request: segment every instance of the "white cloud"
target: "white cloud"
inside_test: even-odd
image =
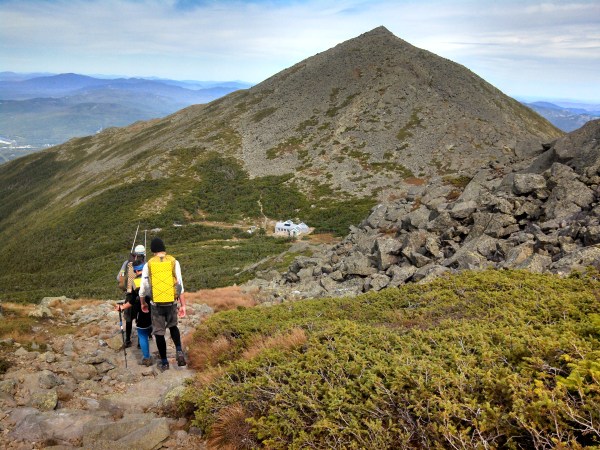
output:
[[[0,2],[0,58],[5,70],[32,71],[69,71],[89,73],[118,73],[128,75],[156,75],[174,78],[217,79],[239,79],[258,82],[297,62],[383,24],[397,36],[415,45],[465,65],[510,94],[525,94],[515,90],[527,85],[523,78],[527,74],[530,89],[542,90],[545,83],[553,86],[563,82],[565,92],[600,98],[600,1],[469,0],[448,1],[438,0],[379,0],[367,1],[353,0],[227,1],[185,2],[150,0],[10,0]],[[577,92],[562,81],[570,69],[572,77],[593,91]]]

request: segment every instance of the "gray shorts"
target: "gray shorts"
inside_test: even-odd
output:
[[[178,304],[174,303],[166,305],[162,305],[153,303],[150,309],[151,313],[153,331],[153,335],[165,335],[166,329],[172,327],[177,326],[178,320],[177,321]]]

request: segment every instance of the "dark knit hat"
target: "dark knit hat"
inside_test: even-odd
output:
[[[163,242],[160,238],[157,237],[152,239],[150,246],[151,251],[154,253],[162,252],[167,251]]]

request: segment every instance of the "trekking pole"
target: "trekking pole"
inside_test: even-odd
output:
[[[132,245],[130,253],[133,253],[137,236],[139,229],[140,224],[138,221],[138,224]]]
[[[123,327],[122,315],[121,308],[119,308],[119,320],[120,330],[122,335],[125,364],[125,368],[127,368],[127,358],[125,340],[125,333]],[[125,304],[123,303],[125,302],[119,302],[116,304],[121,305]]]

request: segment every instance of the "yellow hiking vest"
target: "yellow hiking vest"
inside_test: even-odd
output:
[[[152,300],[156,303],[173,303],[176,299],[176,284],[177,282],[175,268],[175,258],[169,255],[163,257],[155,256],[148,261],[148,267],[150,282],[152,293]]]

